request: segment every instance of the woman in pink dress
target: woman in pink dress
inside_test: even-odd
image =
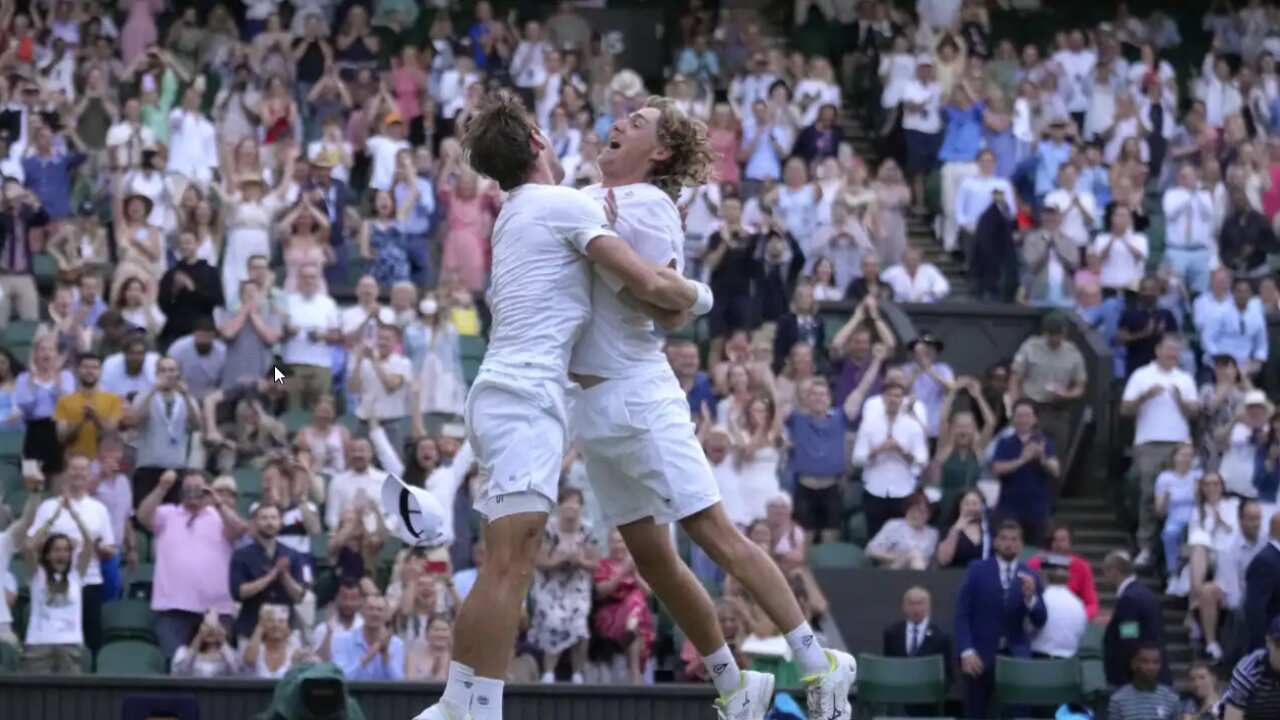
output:
[[[315,264],[323,269],[335,262],[335,256],[329,241],[329,223],[325,214],[305,200],[296,205],[277,225],[277,237],[284,238],[284,248],[283,257],[286,270],[284,288],[286,293],[297,292],[297,278],[300,268],[308,264]],[[327,286],[323,276],[320,281],[320,293],[327,293]]]
[[[730,106],[726,103],[717,103],[713,109],[708,131],[708,139],[717,158],[714,164],[715,178],[720,182],[738,184],[740,180],[740,170],[736,155],[741,141],[741,130]]]
[[[123,62],[126,67],[130,66],[136,57],[142,54],[149,47],[156,44],[158,40],[158,33],[154,17],[165,8],[165,0],[121,0],[121,5],[128,5],[128,17],[121,30],[120,40]]]
[[[500,206],[499,196],[495,186],[486,181],[482,188],[480,178],[469,168],[457,169],[457,155],[450,155],[442,172],[439,195],[446,214],[447,227],[443,242],[442,259],[442,271],[453,274],[470,291],[479,292],[485,289],[490,254],[489,237]]]
[[[649,605],[650,589],[637,572],[634,561],[620,533],[615,529],[609,534],[609,555],[598,562],[594,577],[596,604],[592,625],[597,635],[613,641],[626,650],[632,684],[643,684],[643,669],[651,651],[655,636],[655,620]]]
[[[421,97],[428,83],[428,76],[422,65],[418,47],[408,45],[403,48],[398,65],[390,72],[390,85],[398,109],[406,123],[421,114]]]

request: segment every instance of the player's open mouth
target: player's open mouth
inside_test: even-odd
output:
[[[615,140],[611,140],[608,144],[608,148],[614,150],[620,149],[620,142]]]

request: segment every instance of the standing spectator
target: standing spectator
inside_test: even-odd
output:
[[[241,662],[247,676],[259,679],[282,679],[296,662],[295,657],[301,647],[301,642],[291,630],[289,623],[290,612],[287,606],[264,604],[259,607],[254,628],[249,636],[241,638],[239,644],[242,648]]]
[[[431,235],[434,228],[433,217],[436,212],[436,192],[430,177],[415,167],[413,155],[407,151],[402,151],[398,159],[396,182],[393,188],[394,205],[402,210],[403,217],[399,221],[399,229],[403,237],[410,262],[410,276],[416,285],[423,287],[436,284],[431,262],[432,250]],[[422,163],[430,163],[429,151],[420,148],[419,153],[427,154]]]
[[[159,345],[167,347],[176,340],[192,332],[201,320],[212,320],[215,310],[224,303],[220,278],[218,271],[198,255],[198,240],[193,232],[179,232],[177,243],[179,262],[167,271],[159,280],[157,302],[166,319],[164,327],[159,336]]]
[[[84,629],[88,607],[85,602],[86,581],[95,552],[94,540],[79,511],[67,498],[54,499],[58,508],[48,521],[32,527],[34,534],[30,543],[30,553],[38,561],[31,572],[31,604],[22,659],[22,671],[35,674],[78,675],[82,670],[87,645]],[[52,523],[64,512],[76,530],[77,542],[63,532],[51,532]],[[100,602],[92,612],[101,612]]]
[[[1218,470],[1222,477],[1226,493],[1245,498],[1253,498],[1258,496],[1255,478],[1258,455],[1269,435],[1269,422],[1273,408],[1262,390],[1251,390],[1244,396],[1242,412],[1234,419],[1225,436],[1226,444]]]
[[[1205,419],[1202,423],[1198,445],[1203,464],[1207,467],[1215,467],[1220,459],[1226,443],[1218,438],[1226,438],[1232,423],[1243,408],[1244,398],[1251,386],[1241,374],[1234,358],[1228,355],[1219,355],[1212,358],[1213,380],[1201,387],[1200,402]]]
[[[789,311],[778,320],[773,347],[773,366],[776,371],[781,371],[785,360],[797,344],[807,344],[815,354],[825,350],[826,344],[825,326],[818,314],[818,308],[814,298],[814,285],[810,282],[802,280],[795,285]]]
[[[1061,474],[1061,466],[1052,440],[1045,435],[1039,426],[1034,402],[1021,398],[1014,405],[1010,422],[1012,432],[1007,432],[997,439],[992,458],[992,472],[1001,482],[999,502],[996,509],[999,516],[1016,520],[1024,530],[1024,537],[1029,537],[1036,541],[1043,537],[1050,510],[1050,489]]]
[[[1068,567],[1073,559],[1056,555],[1036,557],[1043,560],[1037,570],[1043,573],[1046,584],[1042,597],[1046,610],[1046,621],[1031,641],[1031,650],[1035,655],[1053,658],[1075,658],[1089,622],[1085,607],[1079,597],[1068,588]]]
[[[852,316],[837,332],[830,342],[828,353],[835,376],[833,399],[837,405],[843,406],[847,398],[862,382],[863,378],[870,370],[875,359],[873,349],[877,343],[884,347],[885,357],[892,355],[897,345],[897,339],[884,320],[879,308],[879,299],[873,295],[869,295],[859,301]],[[881,362],[874,371],[868,394],[878,394],[880,390],[880,375],[885,369]]]
[[[19,374],[14,384],[13,403],[21,412],[25,427],[22,450],[22,458],[36,461],[46,476],[51,477],[62,470],[64,462],[64,452],[58,436],[54,414],[60,398],[75,391],[76,381],[71,371],[60,368],[61,362],[57,352],[56,337],[51,334],[42,334],[34,339],[29,369]],[[103,383],[103,390],[112,390]]]
[[[1080,247],[1063,231],[1062,214],[1054,204],[1047,203],[1041,212],[1041,227],[1024,235],[1022,242],[1022,261],[1024,268],[1021,286],[1023,298],[1033,306],[1063,307],[1071,304],[1075,291],[1074,277],[1080,265]]]
[[[596,600],[591,624],[597,635],[618,644],[626,652],[630,683],[644,684],[643,671],[651,653],[656,634],[655,621],[649,606],[651,590],[639,573],[620,533],[615,529],[609,534],[608,555],[600,559],[596,567],[593,581]]]
[[[1163,659],[1163,649],[1157,644],[1148,642],[1140,645],[1132,657],[1130,682],[1117,690],[1109,699],[1107,717],[1111,720],[1146,720],[1150,718],[1173,718],[1178,715],[1180,703],[1178,696],[1170,687],[1160,684],[1160,678]]]
[[[338,309],[332,297],[320,291],[321,272],[319,266],[309,265],[299,269],[298,280],[299,291],[286,296],[284,315],[282,359],[290,368],[289,405],[291,409],[311,409],[318,398],[330,391],[332,382],[330,345],[342,342]]]
[[[839,535],[841,528],[841,496],[840,483],[846,474],[845,439],[849,419],[843,408],[833,408],[829,386],[821,379],[812,379],[801,384],[799,392],[802,406],[788,416],[785,423],[791,448],[788,464],[796,476],[794,519],[806,531],[810,543],[834,541]]]
[[[1157,347],[1166,333],[1176,332],[1178,325],[1173,313],[1167,309],[1159,306],[1160,290],[1160,279],[1148,275],[1139,282],[1137,299],[1121,314],[1116,332],[1116,340],[1125,347],[1125,377],[1131,376],[1139,369],[1153,361]]]
[[[76,554],[89,554],[87,564],[78,575],[76,585],[77,597],[75,604],[80,607],[82,619],[78,629],[83,631],[83,642],[90,652],[96,652],[101,642],[101,611],[104,600],[104,580],[102,563],[115,557],[117,547],[110,516],[105,505],[88,493],[91,479],[90,460],[84,454],[69,455],[60,496],[47,498],[40,505],[28,531],[28,550],[44,561],[49,550],[44,539],[55,533],[70,539]]]
[[[1166,225],[1166,240],[1164,261],[1172,266],[1176,276],[1193,295],[1208,291],[1210,262],[1217,248],[1214,220],[1214,201],[1211,191],[1201,184],[1197,167],[1187,162],[1178,169],[1177,184],[1164,192],[1162,207]]]
[[[782,161],[789,154],[793,140],[792,132],[786,124],[774,116],[774,112],[763,98],[750,103],[750,115],[743,117],[742,144],[738,154],[738,161],[743,164],[742,197],[749,199],[759,196],[766,181],[779,181],[782,175]]]
[[[941,233],[944,249],[952,253],[959,248],[957,241],[959,221],[956,211],[959,192],[967,178],[980,172],[976,161],[982,146],[983,123],[985,103],[976,97],[970,87],[963,80],[953,85],[947,103],[941,109],[944,122],[944,133],[937,159],[942,163],[941,174],[941,198],[942,216]]]
[[[156,383],[152,388],[136,397],[131,404],[128,423],[139,430],[133,485],[134,497],[144,497],[150,493],[165,470],[184,468],[187,463],[191,434],[202,430],[203,420],[199,406],[181,379],[177,361],[167,357],[156,363]],[[178,495],[175,487],[164,500],[177,503]]]
[[[116,432],[123,415],[123,404],[121,398],[115,394],[98,389],[98,382],[101,375],[102,360],[99,356],[87,353],[79,356],[76,363],[77,391],[59,397],[54,410],[54,418],[57,424],[58,437],[68,452],[95,458],[98,454],[100,442]]]
[[[966,256],[972,256],[971,241],[976,231],[979,220],[999,197],[1007,207],[1015,207],[1015,195],[1012,187],[1007,179],[996,175],[996,154],[989,148],[984,148],[978,152],[976,159],[978,172],[963,179],[955,193],[955,220],[959,235],[956,248],[964,252]]]
[[[1182,558],[1182,547],[1195,505],[1195,488],[1203,471],[1193,466],[1196,456],[1194,446],[1188,443],[1181,445],[1175,450],[1168,469],[1162,471],[1157,477],[1154,491],[1155,499],[1155,514],[1164,520],[1161,535],[1166,574],[1170,577],[1175,576]]]
[[[838,111],[835,105],[825,104],[820,109],[814,122],[801,130],[796,140],[793,150],[794,156],[800,158],[808,165],[827,157],[836,157],[840,145],[844,139],[843,131],[838,122]]]
[[[931,441],[936,439],[942,417],[942,409],[946,397],[956,385],[955,375],[950,365],[937,359],[944,349],[943,342],[931,333],[926,331],[909,342],[907,348],[911,360],[902,367],[909,393],[925,410],[925,434]]]
[[[179,479],[177,471],[169,470],[161,475],[155,489],[140,502],[135,516],[142,528],[154,534],[155,565],[151,607],[157,613],[156,634],[158,645],[167,658],[171,658],[178,648],[189,643],[207,612],[214,611],[225,626],[230,627],[233,604],[224,570],[229,571],[234,543],[245,533],[245,526],[232,509],[220,501],[207,486],[204,476],[199,471],[184,471],[181,480],[180,503],[164,503],[163,499]]]
[[[916,60],[915,77],[906,84],[902,92],[902,123],[907,145],[906,175],[911,179],[914,202],[917,212],[923,212],[925,199],[925,178],[935,166],[943,137],[943,125],[941,114],[942,87],[937,80],[933,57],[922,53]]]
[[[1049,313],[1042,322],[1040,335],[1026,340],[1015,353],[1010,381],[1011,395],[1016,398],[1025,397],[1034,403],[1040,427],[1059,453],[1068,453],[1071,446],[1071,430],[1078,400],[1083,396],[1088,382],[1083,357],[1075,343],[1066,338],[1067,325],[1065,317],[1057,313]]]
[[[936,302],[945,298],[950,294],[950,284],[943,273],[933,263],[923,262],[923,253],[917,248],[909,246],[903,254],[901,264],[892,266],[886,269],[881,276],[881,280],[892,290],[894,301],[901,303],[927,303]]]
[[[204,79],[202,75],[183,92],[180,106],[172,110],[168,118],[170,152],[167,171],[185,177],[188,181],[202,187],[208,185],[212,180],[214,171],[218,169],[218,140],[214,126],[200,110],[205,88]]]
[[[1134,231],[1132,214],[1128,206],[1114,205],[1111,210],[1107,225],[1107,232],[1100,234],[1093,240],[1092,247],[1101,259],[1100,284],[1106,290],[1117,292],[1132,290],[1143,276],[1144,267],[1149,254],[1147,235]]]
[[[281,526],[281,513],[278,506],[263,501],[255,507],[251,517],[253,542],[236,550],[232,556],[230,566],[230,591],[232,598],[240,602],[240,610],[233,626],[237,636],[242,639],[247,638],[253,633],[253,626],[264,606],[281,605],[291,608],[301,600],[306,588],[303,557],[284,544],[277,541]]]
[[[1247,571],[1252,560],[1271,543],[1269,536],[1262,528],[1262,507],[1255,499],[1240,502],[1235,531],[1217,546],[1213,579],[1201,584],[1193,605],[1198,616],[1205,641],[1205,652],[1216,665],[1224,656],[1224,650],[1218,641],[1220,620],[1223,612],[1242,613],[1244,606]]]
[[[532,643],[543,652],[542,683],[547,684],[556,682],[555,671],[562,653],[569,652],[572,680],[576,685],[583,682],[581,673],[586,661],[587,642],[590,636],[588,625],[591,607],[592,579],[599,557],[591,529],[582,519],[583,496],[580,490],[569,488],[561,492],[557,510],[548,522],[531,593],[534,609],[530,630]]]
[[[141,394],[151,389],[156,381],[156,368],[160,358],[159,354],[147,350],[147,341],[143,333],[131,329],[123,342],[120,351],[108,356],[104,359],[100,384],[103,389],[118,395],[130,404]]]
[[[0,185],[0,329],[8,326],[14,311],[22,321],[35,321],[40,318],[39,301],[33,269],[33,248],[31,230],[44,227],[48,220],[48,213],[41,207],[39,199],[13,178],[6,178]]]
[[[359,509],[366,528],[370,524],[364,514],[377,512],[377,498],[381,497],[381,487],[386,474],[371,465],[373,453],[370,441],[364,438],[353,438],[347,448],[347,470],[334,476],[329,484],[325,506],[325,525],[331,531],[338,527],[340,517],[348,508]]]
[[[252,383],[263,377],[273,366],[274,356],[272,348],[281,338],[281,319],[274,309],[271,302],[261,302],[268,297],[268,292],[253,280],[243,280],[239,287],[239,308],[234,311],[222,308],[215,309],[215,319],[219,334],[225,343],[225,355],[227,360],[222,372],[220,388],[225,391],[248,382]]]
[[[403,452],[408,435],[410,415],[409,398],[409,385],[412,373],[409,361],[404,355],[396,351],[401,335],[397,325],[378,325],[376,345],[372,346],[358,346],[355,351],[356,359],[349,376],[348,387],[352,393],[360,395],[362,400],[355,414],[365,422],[366,429],[376,423],[386,433],[388,442],[397,453]]]
[[[868,535],[874,537],[888,520],[901,516],[900,502],[915,490],[919,473],[928,460],[928,447],[923,426],[913,414],[902,407],[905,389],[902,385],[886,382],[883,389],[884,418],[865,417],[858,431],[853,456],[854,464],[863,468],[863,507],[867,522]]]
[[[1140,568],[1150,565],[1154,559],[1152,551],[1157,534],[1155,507],[1155,481],[1158,474],[1168,463],[1179,445],[1191,442],[1190,423],[1199,413],[1199,403],[1192,378],[1177,366],[1182,344],[1178,336],[1169,334],[1160,338],[1155,348],[1155,361],[1137,368],[1130,377],[1123,391],[1121,409],[1122,414],[1136,418],[1133,463],[1140,486],[1139,525],[1137,536],[1139,552],[1135,562]]]
[[[938,530],[928,525],[929,513],[929,502],[922,492],[915,492],[903,501],[903,518],[895,518],[886,522],[867,545],[867,556],[883,567],[890,569],[924,570],[928,568],[938,543]]]
[[[1107,682],[1115,687],[1131,681],[1134,659],[1146,643],[1154,643],[1159,654],[1163,648],[1163,618],[1159,602],[1147,585],[1140,581],[1135,573],[1135,566],[1127,552],[1113,549],[1103,561],[1103,579],[1116,588],[1116,603],[1105,629],[1103,651]],[[1157,668],[1157,672],[1167,676],[1168,671]]]
[[[54,131],[47,125],[42,125],[34,131],[33,152],[22,161],[26,185],[39,200],[39,204],[53,221],[60,221],[72,216],[70,200],[75,170],[88,159],[85,154],[77,152],[69,154],[54,148]],[[73,136],[63,135],[64,139],[70,144]]]
[[[1259,552],[1249,564],[1245,577],[1245,619],[1248,629],[1249,649],[1253,650],[1263,646],[1264,636],[1274,640],[1271,634],[1274,630],[1275,619],[1280,616],[1280,513],[1271,517],[1270,524],[1270,544]],[[1266,631],[1270,622],[1272,631]]]
[[[1241,659],[1232,672],[1230,684],[1224,697],[1223,720],[1266,720],[1280,714],[1280,615],[1276,615],[1271,621],[1266,631],[1265,645]]]
[[[1065,162],[1059,168],[1057,176],[1057,187],[1045,197],[1042,211],[1051,208],[1056,211],[1060,220],[1060,232],[1078,248],[1077,259],[1081,250],[1090,246],[1092,238],[1102,216],[1094,193],[1088,188],[1081,190],[1076,166],[1070,162]]]
[[[1029,658],[1031,654],[1028,631],[1043,627],[1047,618],[1040,582],[1034,571],[1018,560],[1023,548],[1022,530],[1016,521],[1006,520],[1001,525],[995,541],[995,556],[969,564],[957,598],[955,617],[955,639],[965,680],[965,715],[972,718],[985,718],[994,689],[997,652],[1020,658]]]
[[[1247,278],[1236,278],[1232,285],[1232,301],[1214,313],[1206,323],[1201,336],[1201,340],[1206,356],[1210,358],[1220,355],[1228,355],[1235,359],[1237,365],[1245,376],[1253,378],[1259,374],[1268,357],[1269,351],[1266,318],[1260,303],[1255,300],[1251,283]]]
[[[194,398],[199,402],[212,392],[222,386],[224,372],[227,362],[227,349],[224,343],[217,338],[213,321],[207,317],[200,317],[196,321],[190,334],[178,338],[169,346],[168,355],[179,363],[182,379]]]

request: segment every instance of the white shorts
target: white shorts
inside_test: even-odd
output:
[[[526,512],[550,512],[556,503],[567,434],[564,385],[553,380],[523,377],[485,368],[475,380],[467,398],[466,408],[467,434],[485,484],[473,507],[489,520]]]
[[[609,380],[586,390],[575,386],[571,390],[575,446],[579,447],[585,459],[587,475],[602,508],[604,519],[611,526],[623,525],[652,516],[658,524],[676,522],[721,502],[718,485],[695,433],[687,397],[669,370],[643,377]]]

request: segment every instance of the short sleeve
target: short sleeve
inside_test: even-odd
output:
[[[155,510],[153,521],[154,532],[157,536],[161,535],[167,525],[172,508],[162,505]]]
[[[1012,371],[1021,375],[1026,375],[1028,359],[1027,360],[1028,348],[1025,342],[1018,350],[1015,355],[1011,367]]]
[[[589,243],[595,238],[606,235],[616,235],[615,231],[609,226],[603,208],[588,196],[578,191],[572,191],[564,196],[564,200],[554,218],[554,231],[581,254],[586,255]]]
[[[1127,402],[1132,402],[1136,400],[1145,392],[1145,388],[1142,387],[1141,376],[1136,373],[1129,378],[1125,385],[1122,396],[1122,401]]]
[[[74,399],[70,396],[64,396],[59,398],[55,406],[53,415],[54,421],[68,422],[72,422],[72,415],[71,404]]]

